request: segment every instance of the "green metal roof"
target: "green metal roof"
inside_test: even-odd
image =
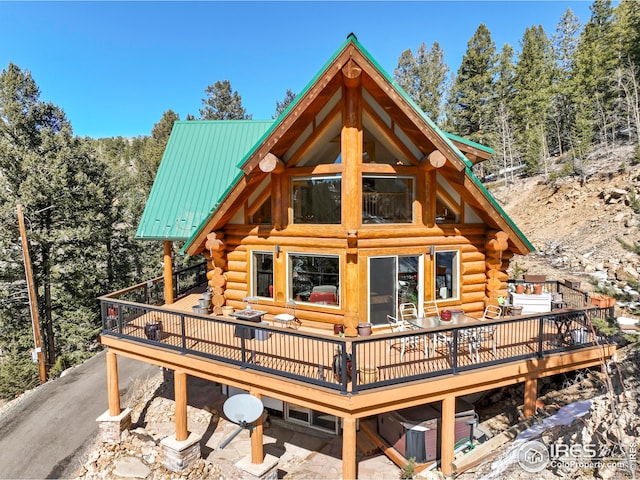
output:
[[[260,145],[295,106],[349,42],[353,42],[357,47],[424,120],[445,142],[466,166],[465,171],[499,213],[533,251],[533,247],[473,173],[471,169],[473,165],[451,141],[456,140],[490,153],[492,149],[464,138],[442,131],[361,45],[354,35],[350,35],[282,114],[274,121],[239,120],[235,121],[180,121],[175,123],[136,235],[137,239],[162,240],[186,240],[186,248],[215,211],[219,204],[242,176],[241,168]]]
[[[270,127],[274,121],[240,120],[229,120],[225,121],[176,121],[168,142],[136,234],[136,239],[177,241],[189,239],[199,225],[210,216],[230,187],[234,185],[241,172],[236,166],[239,162]]]
[[[459,136],[448,132],[444,132],[448,138],[478,149],[486,152],[490,154],[494,153],[493,149],[484,145]]]

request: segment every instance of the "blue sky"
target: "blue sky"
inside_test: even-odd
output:
[[[420,44],[440,43],[451,71],[456,71],[470,39],[480,23],[487,25],[498,48],[509,42],[517,51],[525,28],[541,24],[550,37],[563,13],[570,8],[583,24],[589,20],[591,1],[517,1],[305,2],[245,2],[9,2],[0,0],[0,69],[5,69],[10,61],[31,73],[41,92],[41,100],[53,102],[65,111],[77,135],[99,137],[148,135],[166,110],[172,109],[183,119],[190,113],[198,117],[205,88],[219,80],[228,80],[241,97],[245,108],[256,119],[270,119],[288,88],[299,93],[352,31],[387,73],[392,74],[401,53],[409,47],[414,53]]]

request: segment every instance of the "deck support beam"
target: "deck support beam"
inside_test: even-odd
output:
[[[263,414],[254,423],[254,427],[251,432],[251,463],[256,464],[262,464],[265,458],[263,444]],[[262,399],[262,394],[253,392],[251,394],[260,400]]]
[[[107,371],[107,389],[108,397],[109,415],[113,417],[120,415],[121,409],[119,390],[118,370],[117,363],[117,354],[108,349],[106,353]]]
[[[175,439],[179,442],[185,441],[189,437],[187,417],[187,374],[182,371],[174,371],[174,387],[175,409]]]
[[[451,476],[453,472],[452,464],[455,458],[454,456],[455,440],[455,414],[456,396],[447,396],[442,401],[442,419],[441,423],[442,427],[441,438],[441,471],[446,476]]]
[[[523,411],[525,418],[530,418],[535,414],[536,410],[537,391],[538,381],[537,377],[524,381],[524,402]]]
[[[342,479],[347,480],[357,479],[356,437],[356,419],[353,417],[343,417],[343,424],[342,467]]]
[[[99,426],[98,438],[103,442],[114,443],[119,443],[122,431],[131,428],[131,409],[126,409],[122,410],[120,404],[117,363],[117,355],[109,348],[106,353],[107,373],[107,380],[108,410],[98,417],[96,420]]]
[[[169,305],[174,303],[173,286],[173,277],[172,254],[172,241],[164,241],[164,255],[163,259],[164,265],[164,290],[165,304]]]

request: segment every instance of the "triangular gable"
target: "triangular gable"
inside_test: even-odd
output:
[[[258,121],[241,120],[237,121],[179,121],[175,122],[141,219],[136,235],[136,239],[183,241],[188,240],[202,223],[209,218],[229,188],[236,183],[242,172],[236,166],[246,153],[273,123],[272,121]]]
[[[362,88],[372,91],[385,102],[382,107],[386,109],[400,128],[424,148],[424,162],[431,151],[439,150],[458,174],[469,180],[454,182],[464,185],[476,201],[476,207],[486,210],[484,217],[490,226],[506,230],[516,251],[524,254],[535,249],[521,233],[471,171],[474,162],[468,159],[456,145],[477,156],[488,156],[491,150],[481,145],[442,131],[423,113],[415,103],[375,61],[359,43],[354,35],[350,35],[314,78],[263,135],[238,165],[245,174],[238,177],[217,209],[195,231],[183,250],[192,255],[196,254],[204,243],[207,233],[221,227],[230,218],[232,206],[247,193],[243,191],[264,176],[257,167],[262,159],[269,155],[282,156],[307,125],[301,120],[310,116],[306,110],[317,113],[342,84],[340,72],[349,60],[354,60],[367,73]]]

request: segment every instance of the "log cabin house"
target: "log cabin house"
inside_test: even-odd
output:
[[[126,355],[173,370],[176,390],[176,435],[166,447],[182,451],[198,444],[186,427],[186,375],[198,376],[256,396],[314,424],[314,418],[335,418],[336,432],[343,435],[343,478],[357,478],[356,448],[358,428],[375,415],[434,402],[442,407],[440,464],[444,473],[453,474],[456,398],[525,381],[525,413],[533,414],[538,378],[598,364],[614,350],[600,345],[598,333],[590,329],[576,342],[557,342],[577,328],[588,328],[589,313],[582,295],[558,282],[548,286],[577,300],[560,312],[495,320],[502,339],[485,350],[438,354],[437,339],[450,338],[456,348],[464,343],[457,329],[447,338],[445,326],[420,335],[389,331],[388,316],[397,317],[400,303],[413,303],[422,317],[426,304],[464,312],[465,316],[481,318],[486,307],[508,297],[508,267],[511,256],[535,250],[472,172],[473,165],[490,157],[492,149],[441,131],[377,63],[352,34],[276,121],[176,121],[138,230],[138,239],[165,242],[165,269],[163,278],[101,298],[104,327],[101,342],[108,347],[109,408],[100,424],[123,423],[119,399],[116,355]],[[206,266],[192,283],[182,281],[172,269],[173,242],[184,242],[182,253],[206,258]],[[261,419],[252,432],[252,464],[264,463]],[[259,324],[228,316],[224,307],[244,310],[248,303],[261,314]],[[186,286],[208,285],[206,310],[196,309]],[[298,330],[273,320],[289,311],[303,324]],[[150,318],[162,331],[149,336]],[[387,454],[401,463],[402,459],[386,446]],[[368,333],[358,337],[359,325]],[[366,367],[374,373],[364,379]]]

